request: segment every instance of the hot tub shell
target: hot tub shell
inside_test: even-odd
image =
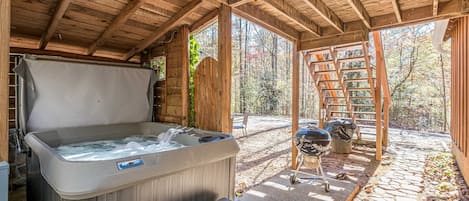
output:
[[[231,136],[220,133],[204,131],[195,129],[188,134],[180,134],[174,140],[188,146],[174,150],[128,157],[111,160],[93,161],[67,161],[52,148],[62,145],[89,141],[117,139],[135,135],[154,135],[176,126],[174,125],[150,122],[147,123],[137,123],[55,129],[41,132],[33,132],[27,135],[25,139],[32,151],[28,159],[28,200],[43,201],[76,200],[129,201],[160,200],[164,201],[209,200],[216,200],[220,198],[233,198],[234,193],[235,157],[240,148]],[[135,167],[119,170],[118,163],[133,160],[141,160],[143,164]],[[224,138],[200,144],[199,139],[204,136],[214,136]]]

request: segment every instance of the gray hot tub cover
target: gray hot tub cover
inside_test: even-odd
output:
[[[20,76],[20,90],[19,103],[21,128],[25,128],[24,133],[54,128],[94,125],[103,125],[121,123],[127,123],[151,121],[153,100],[153,86],[156,80],[154,72],[150,69],[120,66],[109,63],[89,63],[73,61],[64,61],[31,57],[22,60],[19,66],[13,70]]]

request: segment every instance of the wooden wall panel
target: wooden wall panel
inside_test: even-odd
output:
[[[455,26],[453,30],[451,30],[451,83],[451,123],[450,128],[452,140],[452,150],[456,157],[456,159],[467,184],[469,180],[469,158],[468,154],[469,120],[469,69],[468,71],[469,63],[469,52],[468,48],[469,36],[469,16],[461,17],[455,22]]]
[[[166,80],[157,82],[155,89],[155,100],[154,105],[155,121],[167,122],[187,125],[188,113],[188,81],[183,80],[188,78],[189,67],[188,44],[189,31],[187,26],[183,26],[178,29],[173,40],[169,43],[152,49],[152,57],[166,55]]]

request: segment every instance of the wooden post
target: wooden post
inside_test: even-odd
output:
[[[326,116],[324,114],[326,111],[326,107],[324,107],[324,97],[323,93],[319,91],[319,120],[318,127],[320,128],[324,128],[324,120],[326,120],[322,117]]]
[[[226,5],[222,5],[219,9],[218,22],[218,64],[221,71],[220,85],[221,87],[221,122],[222,132],[231,133],[232,129],[231,112],[231,82],[232,48],[232,36],[231,32],[232,24],[231,15],[232,11],[230,7]]]
[[[188,126],[189,124],[189,70],[190,60],[189,62],[190,57],[189,48],[189,36],[190,32],[189,27],[188,25],[185,25],[181,27],[181,34],[182,42],[181,40],[182,45],[181,52],[181,72],[182,82],[181,86],[182,104],[182,112],[181,125],[184,126]]]
[[[384,119],[383,136],[382,142],[384,147],[388,147],[389,143],[389,134],[388,136],[389,128],[389,113],[390,103],[388,101],[384,101],[384,113],[383,111]]]
[[[298,45],[298,41],[293,41],[292,62],[292,115],[292,168],[295,169],[297,168],[297,163],[296,158],[298,154],[298,151],[295,144],[293,139],[299,127],[299,73],[300,69],[299,68],[299,60]]]
[[[1,0],[0,3],[0,67],[0,161],[8,161],[9,142],[8,139],[8,83],[9,61],[9,51],[10,29],[10,24],[11,0]]]
[[[376,80],[375,97],[376,123],[376,160],[381,160],[382,154],[382,125],[381,118],[382,114],[381,101],[381,84],[383,67],[382,62],[384,58],[381,56],[383,56],[382,52],[380,33],[378,32],[373,32],[373,33],[375,44],[379,44],[379,46],[376,46]]]

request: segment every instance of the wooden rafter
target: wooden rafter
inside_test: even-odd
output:
[[[254,1],[252,0],[228,0],[228,5],[232,7],[236,7],[241,5]]]
[[[48,26],[46,30],[43,34],[40,41],[39,46],[40,49],[45,49],[48,43],[56,31],[60,21],[62,19],[72,0],[59,0],[58,4],[52,17],[49,22]]]
[[[344,32],[344,24],[340,18],[326,5],[320,0],[304,0],[305,3],[331,25],[337,30],[342,33]]]
[[[232,9],[234,10],[232,11],[237,15],[255,23],[263,27],[288,39],[293,41],[298,39],[301,34],[292,27],[270,15],[262,11],[251,5],[243,5]]]
[[[400,23],[402,22],[402,18],[401,14],[400,7],[398,0],[392,0],[393,9],[396,16],[397,21]]]
[[[217,20],[218,12],[219,12],[218,9],[214,9],[214,10],[210,12],[199,20],[190,26],[190,32],[197,32],[203,28],[213,23]]]
[[[172,17],[167,21],[160,26],[152,35],[132,49],[125,55],[123,59],[126,60],[130,59],[133,56],[137,53],[143,50],[149,46],[155,41],[172,29],[186,17],[201,6],[203,1],[201,0],[194,0],[196,1],[192,1],[187,4],[181,9]]]
[[[87,55],[92,55],[97,49],[98,47],[103,45],[107,39],[109,39],[115,31],[119,29],[135,12],[137,10],[144,4],[145,0],[132,0],[123,8],[119,14],[113,21],[91,46],[90,45],[87,51]]]
[[[365,8],[360,1],[361,0],[347,0],[348,2],[355,12],[359,17],[367,28],[370,29],[371,29],[371,22],[370,17],[368,13]]]
[[[439,0],[433,0],[433,16],[437,16],[438,14],[438,12]]]
[[[294,22],[300,26],[318,37],[322,36],[321,35],[321,28],[310,19],[304,15],[299,11],[297,9],[290,5],[284,0],[263,0],[270,5],[281,14],[285,17]]]
[[[440,2],[438,7],[438,15],[433,17],[433,5],[430,5],[422,7],[404,10],[401,9],[402,23],[398,23],[394,20],[395,16],[394,13],[373,17],[372,18],[372,29],[373,31],[381,29],[390,28],[405,25],[410,25],[418,23],[425,22],[433,21],[437,19],[451,18],[461,15],[461,8],[459,2],[454,0],[447,2]]]

